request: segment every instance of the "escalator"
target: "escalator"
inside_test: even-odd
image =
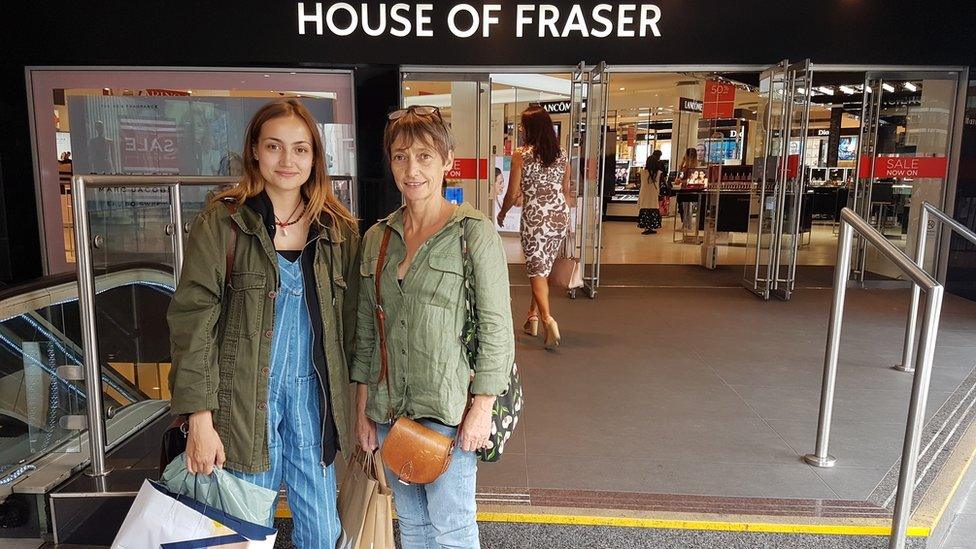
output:
[[[99,507],[92,499],[72,512],[70,498],[57,498],[67,485],[93,480],[80,472],[88,465],[87,406],[77,281],[74,274],[49,276],[20,285],[0,289],[0,507],[0,537],[67,537],[65,530]],[[116,469],[138,477],[158,464],[158,434],[168,422],[169,394],[167,379],[170,366],[169,335],[164,314],[174,290],[172,267],[153,263],[127,263],[95,271],[95,307],[108,448]],[[104,486],[95,493],[110,491]]]

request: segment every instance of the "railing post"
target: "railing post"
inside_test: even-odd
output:
[[[173,235],[172,233],[174,249],[174,281],[176,286],[179,286],[180,277],[184,254],[182,210],[181,209],[182,202],[181,193],[181,184],[178,180],[175,184],[170,187],[170,195],[171,218],[174,225]]]
[[[75,177],[72,187],[72,200],[76,255],[80,324],[84,352],[85,380],[85,388],[87,404],[87,416],[92,476],[102,476],[108,473],[105,461],[106,434],[103,410],[104,406],[102,396],[101,373],[99,363],[94,302],[95,290],[92,269],[85,182],[84,177]]]
[[[926,300],[921,329],[922,330],[917,359],[918,368],[915,372],[909,409],[908,420],[903,448],[891,534],[889,541],[889,549],[905,549],[906,545],[905,535],[911,512],[914,494],[916,470],[924,421],[943,295],[943,287],[937,284],[926,292]]]
[[[822,388],[816,447],[815,453],[804,455],[805,462],[818,467],[833,467],[836,463],[836,458],[829,455],[828,450],[838,359],[847,282],[850,270],[854,227],[842,216],[841,220],[837,259],[834,276],[834,292],[829,319]]]
[[[916,334],[918,311],[921,288],[917,283],[913,283],[912,288],[910,306],[908,315],[901,362],[893,367],[897,370],[910,373],[914,371],[915,338]],[[927,227],[928,223],[928,203],[922,203],[916,239],[915,262],[923,270],[924,258],[928,233]]]

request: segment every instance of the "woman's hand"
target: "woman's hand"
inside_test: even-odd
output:
[[[492,408],[496,397],[492,395],[476,395],[470,408],[462,424],[459,439],[463,451],[474,451],[486,447],[491,432]]]
[[[189,417],[189,430],[185,455],[188,473],[209,475],[212,473],[214,465],[221,468],[226,460],[222,441],[213,426],[212,412],[208,410],[194,413]]]
[[[366,416],[365,411],[368,395],[368,385],[359,383],[357,387],[356,423],[355,428],[357,443],[364,451],[369,452],[376,450],[378,446],[375,422]]]
[[[357,442],[360,447],[367,452],[372,452],[378,448],[375,422],[367,417],[364,413],[357,413],[356,426],[355,425]]]
[[[507,214],[507,210],[501,209],[498,214],[496,220],[497,222],[500,227],[504,226],[504,222]]]

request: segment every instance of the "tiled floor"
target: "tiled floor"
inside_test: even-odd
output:
[[[814,450],[830,290],[803,290],[790,302],[763,302],[742,288],[604,288],[597,299],[571,300],[554,291],[553,313],[559,321],[564,342],[555,353],[543,350],[541,340],[518,334],[517,355],[527,400],[521,422],[500,463],[479,467],[479,485],[485,493],[492,488],[582,490],[739,497],[865,500],[900,455],[912,376],[889,369],[898,359],[907,304],[907,290],[850,290],[842,344],[830,452],[840,460],[834,469],[819,469],[804,465],[799,456]],[[947,295],[927,414],[929,418],[976,365],[976,304]],[[520,325],[529,289],[513,288],[516,323]]]
[[[601,258],[602,264],[659,264],[696,265],[700,263],[700,246],[695,244],[675,242],[681,236],[673,234],[674,217],[663,219],[664,227],[653,235],[642,235],[635,223],[619,221],[607,221],[603,223],[603,248]],[[831,224],[815,224],[811,234],[804,237],[803,245],[798,249],[798,265],[833,265],[836,258],[837,237]],[[730,239],[726,234],[720,235],[720,244],[731,243],[730,247],[722,244],[719,248],[718,263],[724,265],[737,265],[746,264],[746,234],[736,233]],[[517,234],[503,235],[507,257],[510,263],[523,263],[524,259]]]

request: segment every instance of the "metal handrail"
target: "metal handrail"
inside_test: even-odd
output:
[[[917,227],[915,258],[915,263],[923,270],[924,258],[928,237],[928,218],[930,214],[944,225],[976,246],[976,233],[952,218],[929,202],[923,202]],[[913,284],[910,310],[907,322],[901,362],[893,368],[910,373],[915,371],[913,359],[920,292],[919,287]]]
[[[112,187],[171,187],[170,197],[171,229],[166,232],[173,238],[174,264],[174,278],[177,285],[183,258],[183,230],[180,187],[234,184],[239,178],[216,176],[156,176],[102,175],[82,176],[73,177],[71,192],[76,252],[80,325],[84,352],[85,380],[100,380],[94,383],[86,383],[87,417],[92,475],[98,477],[108,474],[105,458],[107,440],[102,395],[94,303],[95,292],[86,195],[87,188]]]
[[[905,549],[905,534],[910,516],[915,484],[915,476],[930,380],[944,287],[850,208],[841,210],[840,234],[834,278],[834,294],[830,313],[816,447],[816,453],[804,456],[805,462],[818,467],[833,467],[837,459],[828,454],[828,446],[845,298],[848,279],[850,275],[853,234],[855,230],[866,241],[871,243],[913,281],[915,287],[926,291],[925,310],[921,328],[922,332],[917,360],[920,366],[914,376],[903,448],[891,534],[889,540],[889,549]]]

